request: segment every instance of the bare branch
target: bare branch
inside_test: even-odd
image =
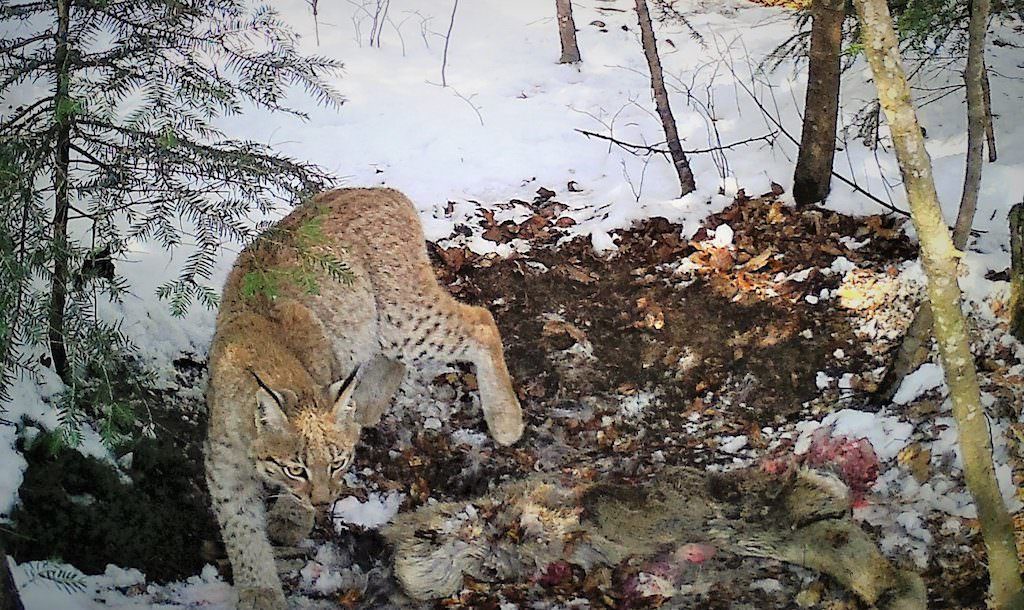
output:
[[[623,149],[634,154],[645,151],[649,154],[660,154],[669,155],[670,151],[665,148],[660,148],[653,146],[637,144],[622,141],[607,135],[580,129],[573,130],[589,138],[591,137],[609,141]],[[730,149],[760,141],[772,144],[778,132],[773,132],[763,135],[749,138],[728,144],[701,149],[683,150],[687,154],[700,154],[716,152]]]

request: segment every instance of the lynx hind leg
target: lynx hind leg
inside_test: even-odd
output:
[[[206,449],[206,475],[213,506],[232,568],[239,610],[286,610],[287,603],[276,568],[273,552],[265,531],[266,517],[256,472],[242,449],[213,440]]]
[[[499,331],[490,312],[480,307],[462,306],[462,316],[470,330],[469,334],[470,346],[467,353],[471,362],[475,365],[483,413],[490,432],[495,441],[502,445],[510,445],[518,441],[522,434],[524,427],[521,405],[516,397],[503,354],[503,347]]]

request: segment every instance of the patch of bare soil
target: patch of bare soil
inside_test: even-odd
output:
[[[732,414],[744,427],[774,425],[800,410],[801,404],[817,393],[813,377],[839,348],[855,359],[859,356],[848,322],[828,307],[811,303],[822,289],[835,289],[841,277],[820,273],[836,255],[885,267],[910,255],[910,248],[897,239],[895,230],[873,251],[853,251],[838,240],[861,230],[851,218],[823,212],[796,213],[778,203],[757,200],[738,204],[711,218],[690,242],[679,239],[680,228],[658,217],[618,236],[618,252],[611,257],[595,255],[587,239],[577,239],[555,250],[536,251],[526,262],[521,258],[503,259],[486,268],[472,265],[440,270],[457,296],[491,307],[505,336],[512,369],[525,397],[545,404],[603,394],[628,394],[646,386],[676,408],[657,413],[673,419],[687,414],[679,405],[701,409],[700,397],[729,389],[737,409]],[[564,351],[582,343],[592,345],[593,360],[564,367]],[[726,223],[735,233],[735,248],[715,246],[708,233]],[[806,278],[788,277],[805,270]]]

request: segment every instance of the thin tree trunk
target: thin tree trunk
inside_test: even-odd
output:
[[[447,88],[446,71],[449,45],[458,6],[459,0],[454,0],[449,24],[447,32],[445,36],[445,41],[442,60],[441,73],[442,86]]]
[[[663,126],[671,158],[680,182],[681,195],[684,196],[696,190],[694,177],[686,156],[682,148],[674,118],[670,106],[655,38],[650,14],[645,0],[635,0],[643,48],[651,76],[651,84],[657,110]]]
[[[11,573],[6,552],[2,544],[0,544],[0,577],[0,610],[25,610],[15,582]]]
[[[988,158],[989,162],[995,162],[997,159],[997,151],[991,102],[991,92],[987,67],[985,67],[983,73],[983,85],[986,121],[985,132],[986,130],[986,142],[988,149]]]
[[[984,87],[985,79],[984,52],[985,36],[991,0],[971,0],[971,10],[967,64],[964,75],[967,101],[967,131],[968,147],[964,183],[959,211],[953,232],[953,243],[959,251],[966,247],[975,215],[981,182],[985,132],[990,123],[985,102]],[[891,367],[879,386],[879,395],[889,401],[894,395],[904,377],[924,363],[928,358],[933,321],[932,311],[925,300],[919,307]]]
[[[1011,272],[1010,279],[1011,287],[1010,310],[1010,332],[1019,340],[1024,342],[1024,203],[1018,203],[1012,207],[1009,216],[1009,221],[1011,244]]]
[[[794,175],[793,195],[797,205],[810,205],[824,200],[829,194],[835,147],[840,88],[842,27],[845,16],[845,0],[813,0],[811,7],[812,25],[809,55],[808,81],[805,100],[805,110],[800,147]]]
[[[71,374],[65,345],[64,324],[68,270],[68,246],[67,231],[70,203],[68,178],[70,150],[71,109],[68,40],[70,21],[70,0],[57,0],[57,40],[55,55],[57,79],[55,96],[56,128],[54,143],[54,176],[55,196],[52,234],[53,266],[48,317],[49,326],[48,331],[49,344],[55,370],[65,382],[70,382]]]
[[[996,610],[1019,610],[1024,608],[1024,594],[1011,521],[998,486],[992,456],[992,444],[987,417],[981,405],[979,385],[969,342],[957,278],[958,251],[954,246],[939,205],[930,163],[899,54],[897,39],[886,0],[854,0],[862,27],[862,39],[881,103],[887,118],[901,170],[915,228],[919,238],[922,262],[928,281],[927,291],[935,320],[935,333],[957,424],[965,479],[976,506],[987,553],[990,582],[990,603]]]
[[[958,215],[953,232],[953,241],[961,249],[966,245],[976,211],[981,183],[985,133],[987,120],[984,98],[984,48],[987,24],[990,10],[990,0],[970,0],[970,17],[968,29],[968,43],[967,60],[964,78],[966,87],[967,109],[967,134],[968,146],[964,186]]]
[[[320,45],[319,27],[318,14],[318,0],[307,0],[311,8],[314,23],[315,39],[317,47],[321,46]]]
[[[557,17],[561,46],[561,56],[558,63],[576,63],[581,62],[581,57],[577,42],[575,23],[573,18],[571,0],[556,0]]]

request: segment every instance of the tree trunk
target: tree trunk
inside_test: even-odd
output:
[[[657,111],[662,123],[671,157],[680,183],[682,197],[696,190],[693,174],[681,145],[675,121],[671,110],[667,91],[665,86],[662,67],[658,53],[650,14],[645,0],[635,0],[643,48],[651,76],[651,84]]]
[[[70,73],[68,41],[70,22],[70,0],[57,0],[57,27],[55,57],[57,79],[55,96],[56,128],[54,142],[54,177],[55,197],[52,233],[53,267],[48,318],[48,335],[51,354],[55,370],[66,383],[72,378],[66,350],[64,332],[64,321],[68,272],[68,246],[67,231],[70,202],[69,190],[70,138],[72,103],[70,96]]]
[[[966,87],[967,107],[967,130],[968,146],[964,184],[958,216],[953,230],[953,243],[958,250],[963,250],[967,245],[977,205],[981,180],[985,133],[991,124],[984,93],[986,77],[984,62],[984,48],[987,23],[990,10],[990,0],[971,0],[971,10],[967,64],[964,77]],[[879,396],[889,400],[894,396],[904,377],[924,363],[928,359],[933,320],[929,305],[925,300],[919,307],[889,371],[879,386]],[[990,157],[994,150],[990,145]]]
[[[830,183],[834,157],[840,89],[842,27],[845,16],[845,0],[814,0],[811,5],[812,25],[809,55],[808,81],[805,100],[805,110],[800,147],[794,177],[793,194],[797,205],[809,205],[825,200],[830,190]]]
[[[997,152],[991,103],[991,92],[987,67],[983,68],[983,85],[986,121],[985,132],[986,130],[986,142],[988,149],[988,158],[989,162],[995,162],[997,159]]]
[[[1010,309],[1010,332],[1019,340],[1024,342],[1024,203],[1018,203],[1012,207],[1009,216],[1011,247],[1011,269],[1010,280],[1011,286]]]
[[[968,46],[966,67],[964,77],[966,88],[967,110],[967,135],[968,145],[964,186],[958,215],[953,232],[953,240],[959,249],[963,249],[967,243],[977,206],[981,181],[985,134],[987,122],[984,89],[984,48],[988,18],[990,10],[990,0],[970,0],[970,17],[968,29]]]
[[[854,0],[862,27],[862,41],[874,78],[880,102],[886,114],[901,170],[915,228],[919,238],[922,262],[928,281],[927,291],[935,320],[934,329],[957,424],[965,479],[976,506],[987,553],[990,582],[990,604],[998,610],[1024,609],[1024,592],[1011,522],[998,486],[992,456],[992,443],[987,417],[981,405],[980,390],[961,305],[957,274],[958,252],[953,243],[939,205],[930,163],[898,51],[898,43],[886,0]]]
[[[0,544],[0,579],[0,610],[24,610],[24,608],[15,582],[11,574],[6,552],[2,544]]]
[[[572,9],[571,0],[556,0],[557,17],[561,46],[561,56],[558,63],[576,63],[581,62],[581,56],[577,43],[576,30],[572,13]]]

